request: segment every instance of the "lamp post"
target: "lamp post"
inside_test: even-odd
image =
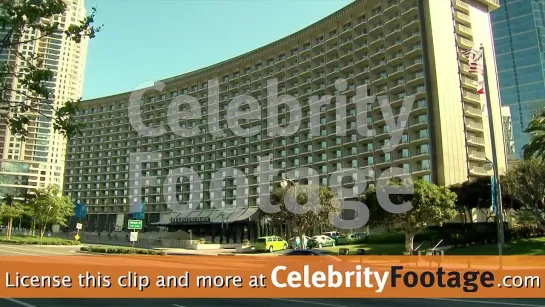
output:
[[[484,164],[484,168],[489,171],[489,170],[493,170],[493,178],[495,186],[495,195],[491,196],[496,199],[496,210],[498,233],[498,252],[499,256],[502,256],[503,252],[504,237],[503,224],[503,207],[501,193],[501,186],[497,166],[490,160],[486,157],[486,163]]]
[[[292,180],[285,177],[285,175],[282,175],[283,178],[280,183],[280,186],[285,189],[286,187],[287,189],[288,184],[290,184],[294,187],[295,191],[294,190],[295,196],[296,201],[297,199],[297,187],[296,183]],[[304,250],[306,247],[304,243],[304,234],[300,233],[301,232],[300,229],[298,229],[301,245]]]

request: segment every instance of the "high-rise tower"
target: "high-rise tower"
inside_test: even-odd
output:
[[[5,122],[0,125],[0,197],[6,194],[19,195],[29,188],[43,187],[49,184],[58,184],[62,189],[65,160],[66,140],[64,136],[54,131],[52,119],[45,115],[54,113],[50,110],[44,110],[39,114],[35,114],[27,129],[28,133],[24,142],[20,140],[10,132]],[[53,96],[53,105],[58,106],[69,100],[78,100],[82,95],[83,81],[88,40],[83,38],[80,44],[75,42],[62,33],[72,24],[77,24],[86,17],[85,0],[65,0],[67,7],[64,14],[52,17],[48,22],[59,22],[59,31],[49,36],[40,38],[40,33],[30,29],[26,30],[21,40],[26,43],[17,45],[17,49],[5,50],[0,55],[0,61],[8,61],[18,69],[24,67],[26,62],[13,54],[17,52],[24,56],[35,55],[44,60],[44,66],[51,70],[54,74],[53,80],[47,84]],[[10,101],[23,101],[26,90],[15,77],[12,81],[12,87],[17,90],[11,92]]]

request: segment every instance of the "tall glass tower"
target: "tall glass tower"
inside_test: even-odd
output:
[[[511,112],[515,147],[515,157],[520,158],[522,154],[522,147],[529,141],[529,135],[522,133],[535,113],[545,107],[545,0],[501,0],[500,8],[491,13],[501,97],[503,106],[508,106]]]

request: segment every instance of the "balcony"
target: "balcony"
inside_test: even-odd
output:
[[[402,16],[405,18],[414,14],[415,15],[419,14],[418,13],[418,7],[419,6],[415,5],[408,8],[408,9],[403,12],[402,11]]]
[[[465,13],[469,13],[470,8],[469,4],[468,4],[462,0],[454,0],[453,3],[455,8],[460,11]]]
[[[479,132],[483,130],[483,125],[482,123],[470,120],[468,121],[466,121],[466,129],[470,131],[475,131]]]
[[[472,36],[472,32],[471,28],[470,28],[466,26],[461,24],[457,24],[456,27],[456,31],[459,35],[469,38],[473,37]]]
[[[462,85],[467,88],[472,89],[476,89],[478,85],[478,81],[473,79],[468,78],[463,76],[462,79]]]
[[[461,12],[456,12],[455,15],[455,20],[464,24],[469,25],[470,25],[471,21],[470,17],[467,15]]]
[[[483,4],[487,5],[489,11],[492,11],[498,9],[500,6],[500,0],[476,0],[479,2]]]
[[[421,35],[422,34],[418,31],[416,31],[411,34],[405,40],[404,38],[404,43],[407,44],[412,44],[416,42],[420,39]]]
[[[405,90],[405,80],[401,79],[402,80],[397,80],[397,82],[392,83],[390,87],[390,91],[393,92],[398,92],[402,90]]]
[[[475,161],[486,161],[486,157],[485,152],[472,150],[470,152],[469,150],[468,158]]]
[[[386,48],[386,52],[388,53],[392,53],[403,47],[402,41],[400,40],[398,40],[394,42],[395,43],[391,45]]]
[[[417,59],[407,64],[406,69],[408,72],[412,72],[422,70],[423,68],[423,63],[422,59]]]
[[[388,77],[393,80],[393,79],[397,79],[404,74],[405,70],[404,71],[403,67],[397,67],[399,68],[395,69],[391,72],[390,73]]]
[[[369,45],[369,47],[374,48],[378,45],[382,44],[384,41],[385,40],[381,37],[377,38],[379,39],[373,40],[371,41]]]
[[[468,136],[467,139],[468,144],[476,146],[480,146],[484,147],[484,138],[480,137],[472,136]]]
[[[478,108],[473,107],[469,106],[464,106],[464,111],[466,115],[481,118],[482,116],[482,111]]]
[[[462,37],[458,37],[458,45],[464,49],[469,49],[474,47],[473,41],[467,39]]]
[[[480,176],[484,176],[488,175],[488,171],[487,171],[482,167],[478,166],[474,166],[470,168],[470,173],[471,175]]]
[[[471,103],[476,103],[480,104],[481,99],[480,95],[473,93],[465,91],[463,91],[463,97],[464,101],[473,102]]]

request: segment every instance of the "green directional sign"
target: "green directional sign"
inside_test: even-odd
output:
[[[128,220],[128,229],[133,230],[138,230],[142,229],[142,220]]]

